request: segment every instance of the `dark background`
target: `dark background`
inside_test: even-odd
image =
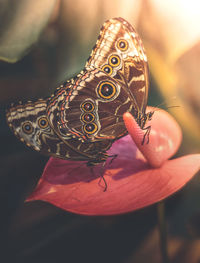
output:
[[[58,19],[46,28],[40,40],[22,60],[14,64],[0,62],[0,177],[0,199],[1,203],[0,222],[0,262],[27,262],[31,263],[78,262],[117,262],[121,263],[142,262],[160,262],[159,235],[157,225],[157,209],[156,205],[125,215],[105,217],[91,217],[75,215],[62,210],[42,201],[23,203],[34,188],[41,175],[48,158],[29,149],[15,138],[6,123],[5,112],[11,102],[24,101],[49,96],[64,78],[69,76],[74,67],[78,69],[76,73],[83,67],[93,45],[92,40],[86,47],[77,41],[77,34],[71,31]],[[166,201],[166,213],[168,228],[169,251],[173,262],[200,262],[200,258],[196,257],[195,261],[187,261],[184,251],[199,251],[200,247],[199,243],[200,229],[199,225],[200,213],[199,197],[200,183],[199,177],[196,176],[186,187]],[[149,105],[155,105],[162,103],[163,99],[160,95],[153,80],[151,78],[151,88],[149,96]],[[74,55],[77,49],[77,57],[72,67],[72,56],[69,49],[73,45]],[[182,155],[181,150],[177,155]]]

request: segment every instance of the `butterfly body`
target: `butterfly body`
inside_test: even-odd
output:
[[[61,85],[51,97],[46,100],[40,100],[34,103],[31,102],[11,108],[7,114],[7,120],[9,125],[19,139],[34,149],[48,155],[64,159],[87,161],[88,166],[105,162],[108,156],[106,152],[111,146],[113,142],[126,135],[127,131],[123,122],[123,113],[130,112],[135,118],[139,126],[144,129],[147,121],[152,118],[152,113],[146,113],[146,108],[148,92],[148,67],[146,57],[141,40],[130,24],[122,18],[115,18],[107,21],[103,26],[96,44],[87,62],[83,71],[74,78]]]

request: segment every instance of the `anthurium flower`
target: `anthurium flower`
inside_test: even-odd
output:
[[[200,154],[187,155],[176,159],[169,160],[179,148],[182,137],[181,129],[175,120],[166,111],[160,110],[154,113],[151,123],[151,130],[149,138],[149,143],[141,144],[145,131],[141,130],[130,113],[124,113],[124,121],[129,133],[130,134],[116,141],[108,152],[111,155],[117,154],[117,156],[111,163],[111,158],[108,158],[105,166],[99,165],[93,168],[93,172],[82,162],[68,161],[55,158],[50,158],[45,168],[42,176],[35,190],[26,201],[41,200],[49,202],[65,210],[79,214],[92,215],[108,215],[124,213],[133,211],[155,203],[164,199],[182,188],[194,175],[200,169]],[[108,186],[106,192],[104,181],[101,179],[102,169],[104,169],[104,177]]]

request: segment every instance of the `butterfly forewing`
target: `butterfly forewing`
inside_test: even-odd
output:
[[[134,105],[135,110],[144,114],[145,112],[147,101],[149,80],[148,82],[148,68],[146,55],[143,46],[142,42],[139,36],[130,24],[125,20],[121,18],[115,18],[109,20],[105,22],[101,30],[96,44],[85,66],[88,67],[101,68],[108,74],[116,80],[118,80],[121,84],[126,86],[128,92],[132,97],[132,102]]]

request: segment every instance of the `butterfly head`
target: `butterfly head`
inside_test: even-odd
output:
[[[141,128],[141,129],[145,128],[146,123],[151,120],[154,113],[154,111],[150,111],[152,112],[143,113],[145,114],[141,113],[138,113],[136,117],[135,112],[133,115],[135,118],[138,124]]]

